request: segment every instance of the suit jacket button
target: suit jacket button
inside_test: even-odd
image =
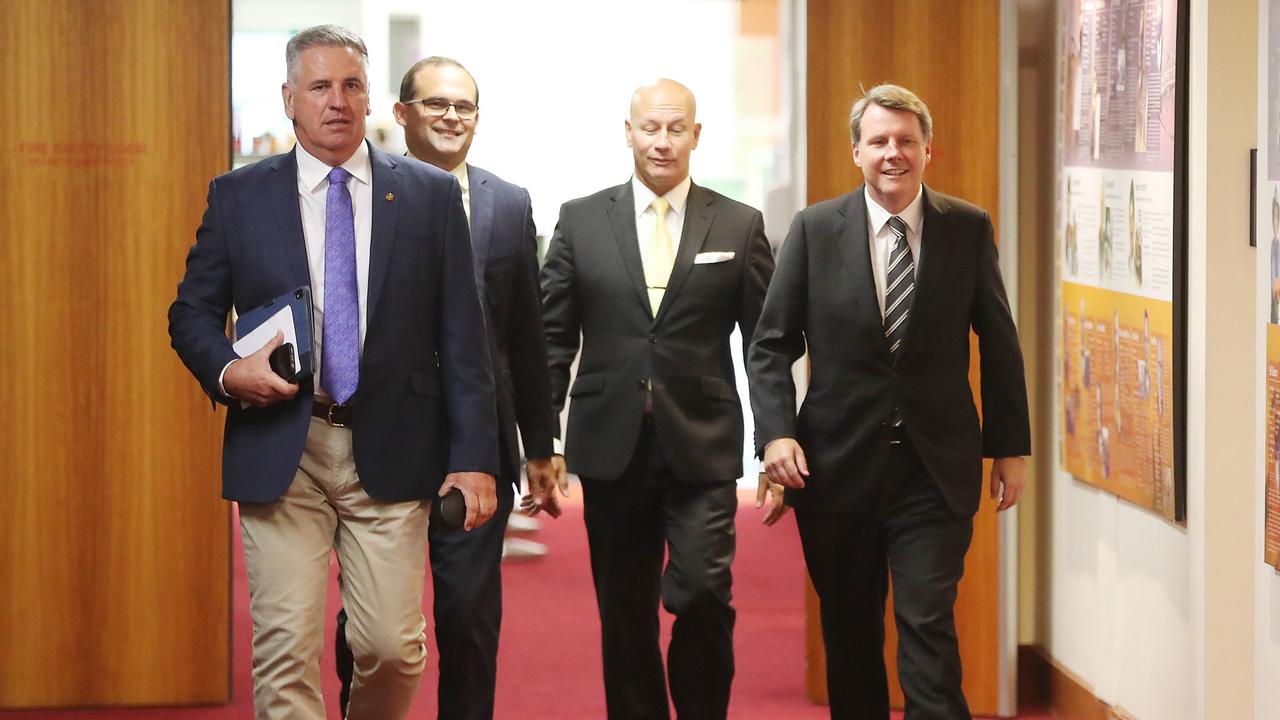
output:
[[[656,335],[650,335],[649,337],[649,341],[651,344],[655,344],[659,341]]]

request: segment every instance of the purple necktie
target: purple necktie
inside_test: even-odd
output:
[[[339,166],[330,170],[326,205],[324,298],[322,339],[321,387],[326,390],[336,403],[345,404],[356,391],[359,373],[359,308],[355,251],[355,236],[352,200],[346,182],[352,175]]]

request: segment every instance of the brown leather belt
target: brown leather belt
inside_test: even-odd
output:
[[[351,427],[353,418],[351,405],[340,405],[336,403],[326,403],[316,400],[313,404],[312,416],[325,420],[332,427]]]

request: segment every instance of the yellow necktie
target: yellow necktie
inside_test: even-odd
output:
[[[649,240],[644,265],[645,282],[647,287],[652,312],[656,317],[674,264],[674,255],[666,218],[669,203],[664,197],[656,197],[649,206],[654,210],[656,220],[653,232]]]

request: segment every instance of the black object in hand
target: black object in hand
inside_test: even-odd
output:
[[[432,511],[432,521],[440,522],[449,529],[458,529],[464,526],[467,511],[464,496],[459,488],[453,487],[442,497],[437,498],[433,504]]]
[[[284,343],[269,354],[269,364],[272,370],[283,379],[291,383],[296,381],[297,371],[296,355],[292,343]]]

